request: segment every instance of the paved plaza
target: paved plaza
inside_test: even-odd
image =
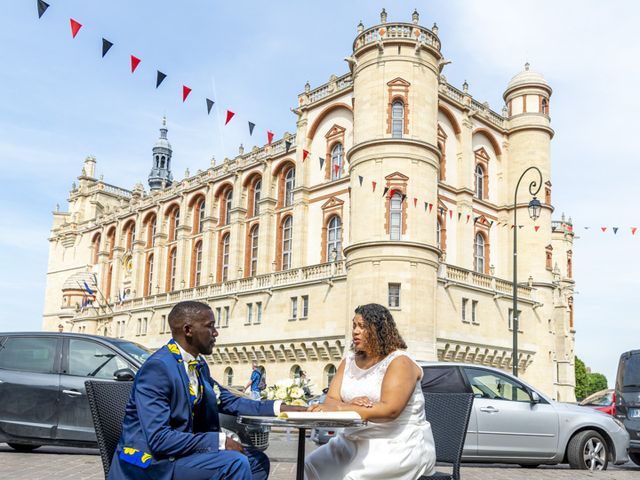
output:
[[[60,480],[64,479],[75,480],[96,480],[104,478],[98,450],[49,447],[43,447],[32,453],[17,453],[4,444],[0,444],[0,478],[16,480],[34,480],[45,479]],[[566,466],[541,467],[536,469],[526,469],[516,466],[463,466],[462,471],[462,480],[508,480],[512,479],[533,480],[561,479],[574,480],[588,479],[609,480],[637,480],[640,476],[640,468],[631,463],[620,467],[611,467],[605,472],[588,472],[571,470]],[[279,438],[274,438],[272,444],[267,452],[272,460],[272,471],[269,480],[293,480],[295,476],[295,440],[280,434]],[[316,447],[311,442],[307,442],[308,452]],[[447,467],[441,467],[444,472]]]

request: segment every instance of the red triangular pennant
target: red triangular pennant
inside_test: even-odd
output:
[[[141,61],[139,58],[133,55],[130,55],[131,67],[131,73],[134,73]]]
[[[417,200],[418,200],[415,196],[414,198],[414,208],[417,207]]]
[[[603,233],[606,232],[607,228],[608,227],[601,227],[601,229]]]
[[[514,229],[515,225],[512,224],[511,227],[511,229]]]
[[[430,203],[429,206],[429,213],[431,213],[433,206],[434,205]]]
[[[390,189],[389,196],[389,198],[393,198],[395,191],[395,189]]]
[[[303,161],[305,161],[309,154],[309,151],[303,149]]]
[[[534,230],[537,232],[539,230],[540,226],[536,225],[535,227],[534,225]]]
[[[573,231],[573,227],[570,225],[566,225],[567,230],[569,231]]]
[[[227,110],[226,117],[225,125],[227,125],[231,119],[232,119],[235,114],[235,113],[229,110]]]
[[[337,177],[339,174],[340,166],[338,165],[334,165],[335,176]]]
[[[72,36],[72,38],[75,38],[78,32],[82,26],[83,25],[71,18],[70,21]]]
[[[376,182],[374,181],[372,181],[372,184],[373,192],[375,192],[376,186]]]
[[[192,89],[185,85],[183,85],[183,103],[191,92],[192,90]]]
[[[635,235],[636,231],[637,231],[637,227],[631,227],[631,231],[632,235]]]
[[[470,219],[470,214],[467,214],[466,221],[466,223],[468,223]]]
[[[268,139],[268,143],[270,146],[272,142],[274,137],[274,133],[270,131],[267,132]]]
[[[449,210],[450,218],[451,220],[453,216],[453,211],[451,210]]]

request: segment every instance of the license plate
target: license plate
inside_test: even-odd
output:
[[[628,417],[631,418],[640,418],[640,409],[638,408],[629,408],[628,411]]]

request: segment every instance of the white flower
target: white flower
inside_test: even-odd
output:
[[[294,399],[300,399],[304,397],[304,392],[302,388],[297,386],[292,386],[290,392],[290,397]]]

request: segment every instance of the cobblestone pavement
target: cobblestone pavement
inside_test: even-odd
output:
[[[43,447],[32,453],[21,453],[13,451],[5,444],[0,444],[0,478],[15,480],[32,480],[47,479],[92,480],[103,479],[102,466],[97,450],[50,447]],[[587,472],[571,470],[565,466],[551,467],[542,467],[535,469],[525,469],[515,466],[463,466],[462,471],[462,480],[536,480],[559,479],[582,480],[582,479],[615,480],[640,479],[640,467],[630,464],[620,467],[610,467],[610,470],[603,472]],[[272,465],[270,480],[295,480],[295,463],[291,461],[274,461]]]

